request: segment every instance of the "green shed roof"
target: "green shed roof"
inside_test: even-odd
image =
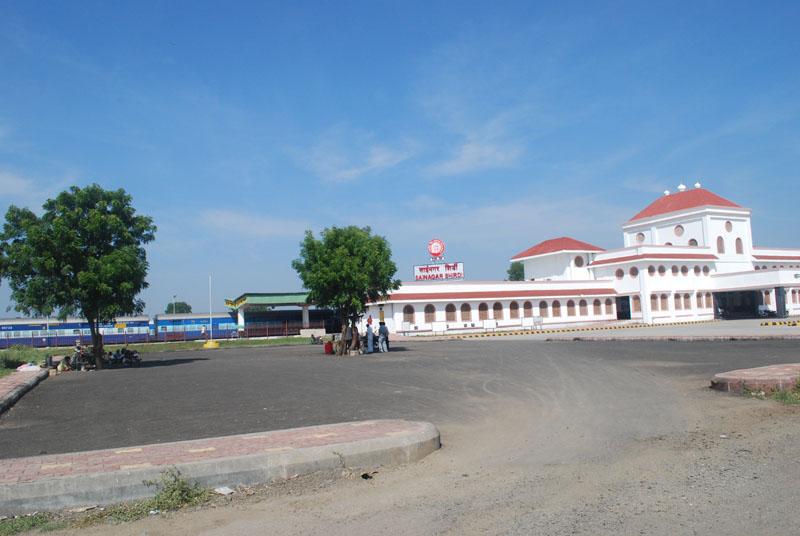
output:
[[[246,305],[266,305],[270,306],[289,305],[303,305],[307,304],[308,293],[302,292],[294,293],[246,293],[233,300],[225,299],[226,305],[234,310]]]

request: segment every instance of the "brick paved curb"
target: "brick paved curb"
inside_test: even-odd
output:
[[[215,438],[85,452],[0,460],[0,515],[17,515],[34,511],[45,511],[78,506],[113,503],[150,497],[158,491],[143,484],[142,480],[158,480],[164,468],[175,466],[191,482],[206,487],[235,486],[344,467],[363,468],[409,463],[421,459],[440,447],[440,433],[431,423],[396,420],[378,420],[345,423]]]
[[[787,390],[795,388],[800,377],[800,363],[792,363],[790,364],[773,365],[762,367],[736,370],[717,374],[711,379],[711,388],[728,392],[739,393],[745,390],[752,390],[770,392],[778,390]]]
[[[48,377],[49,373],[46,369],[39,371],[35,371],[15,372],[0,379],[0,415],[8,410],[26,393],[40,382]]]

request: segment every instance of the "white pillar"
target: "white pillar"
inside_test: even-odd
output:
[[[302,306],[302,320],[303,328],[308,328],[310,323],[309,318],[309,304],[308,306],[307,304]]]
[[[639,275],[640,283],[640,297],[642,316],[642,323],[647,324],[653,324],[651,306],[649,284],[648,278],[653,277],[649,275],[649,273],[646,269],[642,271],[641,270]]]
[[[240,307],[237,311],[237,322],[239,327],[244,327],[245,325],[245,312],[244,307]]]

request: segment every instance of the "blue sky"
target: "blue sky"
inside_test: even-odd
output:
[[[619,226],[666,190],[698,181],[716,194],[753,209],[753,233],[758,246],[797,247],[800,135],[800,3],[794,2],[168,2],[0,2],[0,215],[13,203],[39,211],[43,202],[69,186],[96,183],[108,189],[125,188],[139,213],[151,216],[160,230],[148,250],[150,288],[143,293],[149,315],[162,312],[174,294],[198,311],[208,311],[208,275],[213,275],[213,309],[224,310],[223,300],[248,292],[298,291],[302,286],[289,262],[297,257],[304,230],[347,225],[368,226],[391,241],[400,279],[411,279],[412,265],[427,262],[426,243],[436,236],[446,242],[446,259],[463,262],[469,280],[503,280],[510,257],[543,240],[565,235],[611,249],[623,245]],[[0,286],[0,314],[8,317],[8,286]]]

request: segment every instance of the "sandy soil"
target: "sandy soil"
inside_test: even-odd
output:
[[[710,391],[699,379],[648,377],[640,369],[630,368],[641,388],[631,397],[619,390],[628,377],[597,392],[572,389],[568,381],[551,393],[531,392],[527,398],[504,396],[480,400],[483,410],[457,422],[441,425],[443,448],[420,462],[404,467],[380,468],[371,480],[360,479],[361,471],[318,474],[241,491],[229,498],[218,498],[212,506],[153,517],[135,523],[84,529],[79,534],[160,535],[303,534],[307,535],[452,534],[690,534],[796,533],[800,518],[796,506],[800,468],[796,462],[800,448],[800,408]],[[492,382],[483,382],[482,390],[493,393]]]

